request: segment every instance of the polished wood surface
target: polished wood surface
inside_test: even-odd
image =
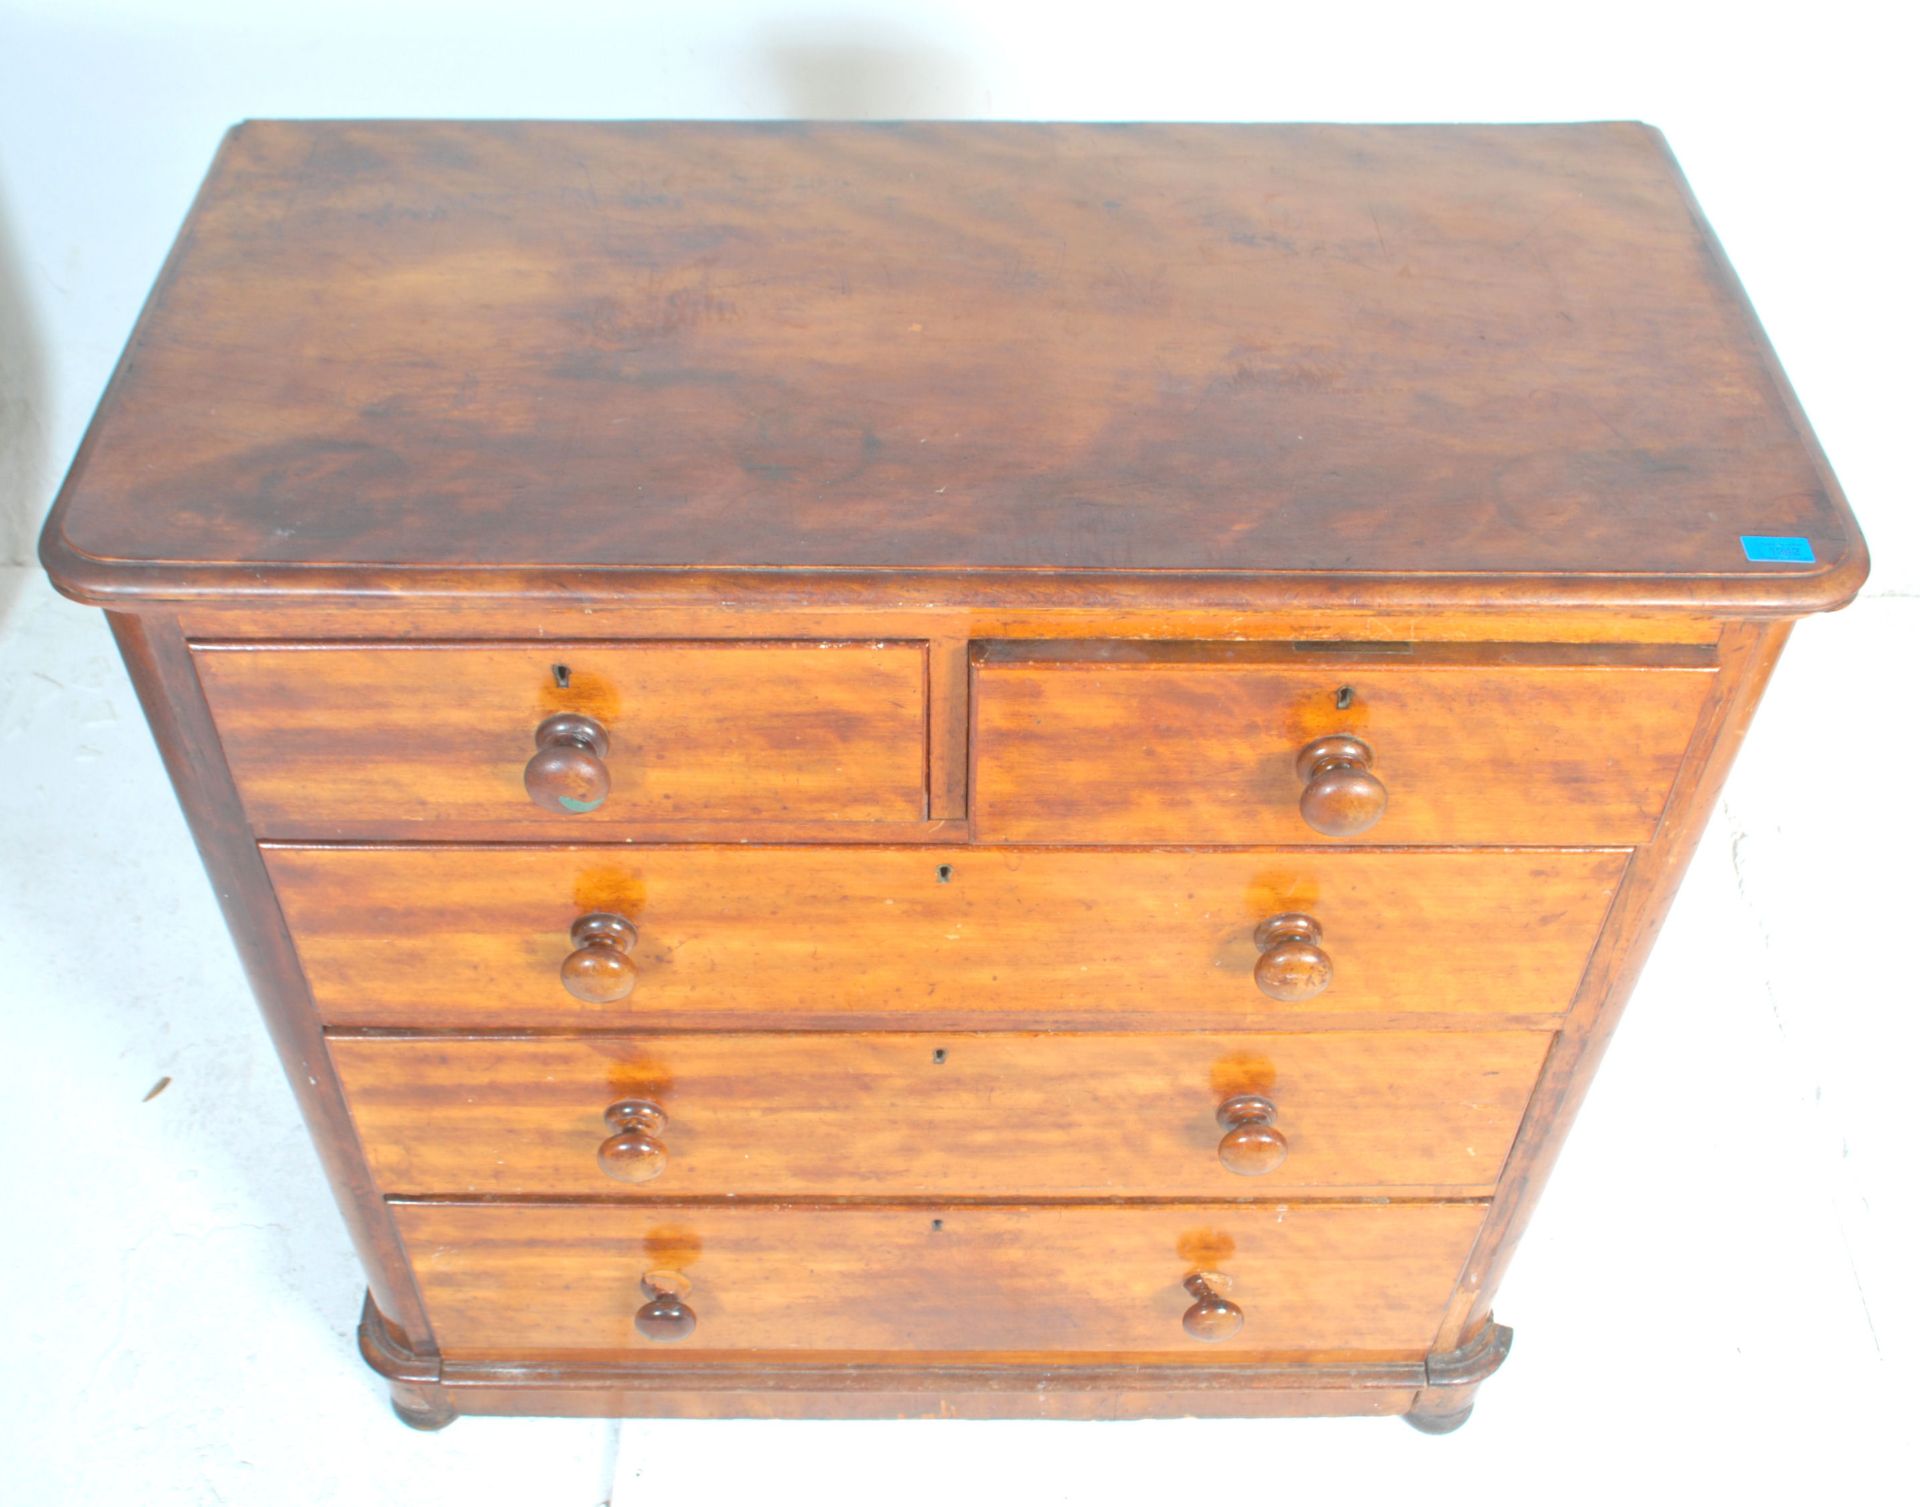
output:
[[[250,122],[230,134],[91,434],[50,537],[75,588],[109,589],[146,561],[153,588],[298,589],[300,578],[478,569],[513,591],[544,570],[580,577],[687,569],[1057,570],[1170,575],[1233,572],[1348,590],[1355,581],[1484,603],[1489,580],[1526,577],[1537,594],[1595,601],[1694,592],[1709,600],[1829,605],[1858,586],[1865,550],[1734,281],[1657,133],[1633,124],[1465,127],[910,124]],[[1814,564],[1748,562],[1741,534],[1806,536]]]
[[[1501,1367],[1511,1349],[1513,1330],[1486,1318],[1454,1348],[1430,1350],[1425,1366],[1427,1383],[1406,1413],[1406,1421],[1420,1433],[1447,1434],[1464,1425],[1472,1411],[1479,1385]]]
[[[1627,858],[1622,852],[1108,852],[901,848],[397,849],[273,847],[265,853],[318,1009],[330,1025],[650,1027],[950,1024],[1096,1025],[1269,1028],[1305,1016],[1553,1015],[1567,1008]],[[1256,980],[1259,922],[1297,907],[1312,911],[1336,971],[1322,994],[1292,1005],[1268,998]],[[629,917],[640,935],[630,954],[640,974],[631,994],[602,1006],[581,1003],[562,981],[577,916],[593,910]]]
[[[535,752],[523,770],[523,783],[529,797],[543,809],[564,814],[582,814],[599,808],[611,791],[611,776],[606,763],[612,740],[597,719],[563,711],[545,718],[534,731]],[[556,685],[562,680],[563,671],[554,669]]]
[[[1484,1208],[1476,1202],[1385,1205],[947,1206],[784,1207],[400,1204],[394,1209],[449,1358],[572,1352],[616,1358],[646,1345],[633,1326],[648,1269],[671,1266],[692,1278],[698,1331],[673,1350],[789,1355],[1115,1355],[1211,1361],[1219,1356],[1384,1359],[1422,1355]],[[1184,1331],[1182,1317],[1194,1301],[1183,1282],[1198,1269],[1224,1273],[1246,1321],[1238,1335],[1198,1344]]]
[[[1216,1113],[1216,1120],[1225,1131],[1217,1147],[1218,1160],[1226,1170],[1240,1176],[1264,1176],[1279,1167],[1287,1157],[1290,1147],[1285,1135],[1279,1128],[1280,1112],[1271,1099],[1258,1094],[1236,1094],[1224,1102]]]
[[[638,1184],[649,1182],[660,1176],[667,1166],[668,1150],[662,1138],[669,1122],[667,1114],[657,1105],[647,1100],[623,1099],[607,1107],[600,1118],[612,1133],[599,1145],[595,1159],[601,1173],[619,1183]],[[479,1155],[500,1138],[504,1129],[496,1121],[483,1124],[470,1146]]]
[[[1317,832],[1328,837],[1351,837],[1370,830],[1385,815],[1389,797],[1384,783],[1372,772],[1375,756],[1370,745],[1362,739],[1345,733],[1317,738],[1302,748],[1295,761],[1295,773],[1302,786],[1299,807],[1302,819]],[[1349,686],[1336,693],[1337,703],[1350,706],[1354,694]]]
[[[1244,1328],[1244,1311],[1225,1296],[1219,1289],[1229,1284],[1219,1273],[1196,1273],[1188,1277],[1181,1285],[1195,1300],[1183,1314],[1182,1325],[1189,1337],[1206,1342],[1216,1342],[1233,1338]]]
[[[563,841],[586,832],[615,833],[632,821],[750,821],[776,826],[816,818],[840,823],[926,817],[925,648],[917,643],[574,644],[478,648],[443,645],[206,648],[195,657],[254,828],[265,837],[533,837]],[[562,752],[603,765],[611,788],[581,809],[544,809],[528,796],[536,729],[557,711],[588,716],[612,743],[604,757],[572,744]]]
[[[379,1309],[416,1357],[430,1365],[436,1357],[433,1333],[392,1219],[362,1153],[287,927],[223,758],[220,737],[199,684],[187,641],[175,621],[161,612],[142,615],[109,614],[108,621],[233,938],[268,1032]]]
[[[1264,919],[1254,930],[1254,945],[1260,950],[1254,966],[1254,981],[1264,995],[1284,1003],[1297,1003],[1317,998],[1327,990],[1333,979],[1333,961],[1320,945],[1325,933],[1315,918],[1297,912]]]
[[[1393,604],[1313,606],[1299,601],[1258,602],[1244,578],[1219,578],[1193,601],[1194,587],[1174,598],[1151,581],[1105,584],[1091,606],[1082,577],[1017,575],[912,581],[850,573],[834,585],[797,593],[779,575],[756,576],[717,601],[705,576],[682,577],[678,589],[632,585],[613,597],[582,584],[523,596],[477,590],[446,599],[320,593],[267,599],[199,597],[171,606],[175,618],[193,642],[433,638],[453,634],[473,643],[524,640],[530,606],[551,638],[868,640],[887,636],[941,640],[939,660],[966,662],[971,644],[987,640],[1213,642],[1224,632],[1243,641],[1338,646],[1392,642],[1456,646],[1489,642],[1622,647],[1688,646],[1710,655],[1726,628],[1725,621],[1678,604],[1599,613],[1528,605],[1518,598],[1491,597],[1473,611]],[[902,604],[907,589],[924,593]]]
[[[1497,1180],[1551,1037],[1550,1032],[1372,1032],[1277,1035],[924,1033],[544,1037],[458,1040],[336,1036],[329,1042],[369,1164],[388,1194],[649,1196],[1236,1197],[1385,1190],[1449,1197],[1483,1195]],[[1244,1094],[1267,1099],[1288,1153],[1254,1182],[1226,1165],[1220,1106]],[[656,1118],[628,1115],[645,1133],[646,1147],[620,1150],[610,1179],[605,1142],[616,1104],[650,1109]],[[645,1173],[637,1188],[621,1180],[629,1166]]]
[[[918,1361],[910,1357],[782,1359],[777,1365],[737,1353],[677,1355],[646,1346],[624,1356],[422,1359],[399,1342],[370,1303],[358,1328],[362,1356],[392,1385],[397,1406],[480,1414],[736,1418],[970,1418],[1111,1419],[1149,1417],[1272,1417],[1405,1414],[1428,1379],[1422,1359],[1322,1359],[1248,1363],[1229,1355],[1210,1361],[1183,1356],[1177,1362],[1049,1356],[1017,1360],[965,1357]]]
[[[1689,748],[1677,785],[1675,805],[1656,840],[1636,853],[1579,992],[1568,1030],[1556,1039],[1497,1199],[1434,1344],[1437,1350],[1453,1350],[1491,1321],[1493,1298],[1582,1103],[1707,823],[1790,631],[1788,624],[1731,624],[1721,650],[1725,667],[1720,691]]]
[[[588,1004],[604,1005],[628,998],[638,981],[640,970],[630,955],[639,939],[638,927],[624,916],[596,911],[577,918],[569,928],[568,939],[574,948],[559,965],[561,983],[572,997]]]
[[[437,1429],[461,1414],[1110,1417],[1400,1413],[1427,1433],[1458,1428],[1513,1342],[1491,1303],[1795,616],[1848,601],[1868,568],[1858,529],[1739,287],[1658,137],[1645,128],[902,125],[250,123],[231,134],[110,386],[41,541],[59,588],[104,603],[369,1279],[359,1344],[408,1424]]]
[[[1128,658],[985,652],[975,667],[973,828],[981,842],[1631,844],[1652,835],[1713,682],[1710,668],[1556,663],[1544,652],[1348,657],[1229,649],[1211,656],[1182,646],[1125,646]],[[1347,769],[1339,794],[1317,801],[1298,760],[1317,741],[1335,735],[1365,740],[1371,770]],[[1376,802],[1351,782],[1354,773],[1383,784],[1390,797]],[[1328,831],[1317,829],[1308,813],[1325,810]]]
[[[424,1417],[478,1414],[738,1418],[957,1418],[1108,1419],[1150,1417],[1271,1417],[1405,1414],[1431,1379],[1425,1359],[1320,1359],[1246,1363],[1229,1354],[1211,1362],[1182,1355],[1177,1362],[1051,1356],[1025,1359],[880,1357],[782,1359],[777,1366],[743,1354],[680,1354],[645,1345],[624,1356],[561,1354],[500,1359],[427,1357],[411,1351],[370,1301],[363,1306],[358,1335],[362,1356],[392,1386],[396,1409]],[[643,1291],[664,1275],[657,1268],[642,1277]]]
[[[634,1314],[634,1328],[643,1338],[659,1343],[676,1343],[692,1336],[697,1326],[697,1315],[688,1301],[680,1274],[672,1274],[678,1281],[663,1286],[656,1274],[650,1273],[641,1280],[641,1294],[644,1301]]]

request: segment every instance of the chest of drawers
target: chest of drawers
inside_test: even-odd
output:
[[[1100,1416],[1373,1413],[1456,1427],[1510,1345],[1492,1298],[1794,617],[1849,601],[1867,571],[1859,533],[1739,290],[1657,136],[1641,127],[1384,128],[249,123],[227,139],[96,418],[42,543],[61,589],[107,610],[369,1277],[361,1347],[418,1426],[469,1413]]]

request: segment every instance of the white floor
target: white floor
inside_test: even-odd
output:
[[[1429,1440],[1392,1421],[814,1424],[462,1420],[440,1436],[397,1425],[350,1338],[362,1284],[129,688],[99,615],[58,600],[30,570],[0,573],[0,1149],[12,1221],[0,1253],[0,1500],[25,1504],[537,1504],[727,1504],[816,1495],[846,1502],[1117,1504],[1252,1498],[1310,1502],[1571,1500],[1912,1501],[1920,1328],[1915,1299],[1920,895],[1914,768],[1920,599],[1876,598],[1800,630],[1498,1307],[1518,1343],[1465,1432]]]

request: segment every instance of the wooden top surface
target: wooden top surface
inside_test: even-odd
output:
[[[1773,612],[1836,605],[1865,577],[1865,547],[1745,302],[1657,134],[1637,125],[1483,127],[254,123],[229,135],[82,448],[42,550],[58,581],[91,599],[239,590],[627,588],[779,570],[787,583],[905,570],[1042,593],[1113,580],[1406,603],[1687,604]],[[1748,560],[1741,536],[1806,540],[1815,563]]]

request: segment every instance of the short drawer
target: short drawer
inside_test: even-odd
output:
[[[718,1196],[1261,1196],[1289,1190],[1454,1197],[1488,1194],[1499,1174],[1551,1038],[1547,1032],[1371,1032],[1268,1035],[845,1034],[477,1039],[335,1037],[330,1045],[368,1161],[382,1189],[395,1194]]]
[[[729,823],[916,822],[926,817],[926,655],[921,643],[710,643],[316,646],[199,646],[195,659],[253,829],[268,837],[541,838],[717,828]],[[527,771],[546,719],[564,714],[593,724],[580,736],[547,735],[550,793],[572,809],[546,810],[529,794]],[[567,783],[575,775],[603,780],[604,791]]]
[[[400,1204],[394,1208],[439,1345],[449,1360],[502,1359],[567,1352],[581,1359],[757,1351],[768,1359],[877,1356],[912,1350],[928,1361],[959,1354],[1124,1356],[1200,1362],[1335,1356],[1384,1360],[1425,1355],[1486,1206],[1464,1202],[1395,1205],[949,1206],[786,1207]],[[1200,1272],[1217,1275],[1242,1324],[1194,1322],[1221,1337],[1202,1342],[1186,1326],[1197,1297],[1184,1284]],[[644,1333],[636,1316],[672,1287],[690,1317],[653,1310]]]
[[[1712,663],[1698,650],[1614,651],[1631,662],[1582,661],[1592,651],[1522,646],[1351,656],[1270,645],[1004,644],[976,650],[972,794],[974,833],[984,843],[1633,844],[1649,839],[1658,822],[1713,680]],[[1340,782],[1357,778],[1378,782],[1364,800],[1343,796]],[[1361,764],[1340,758],[1358,740]]]
[[[1627,858],[1621,851],[1399,852],[1318,850],[1183,852],[884,847],[431,849],[273,847],[265,854],[320,1013],[332,1026],[602,1027],[1003,1025],[1254,1028],[1313,1016],[1557,1015],[1569,1006]],[[1279,916],[1305,916],[1317,941],[1272,935]],[[1317,954],[1325,973],[1286,972]]]

